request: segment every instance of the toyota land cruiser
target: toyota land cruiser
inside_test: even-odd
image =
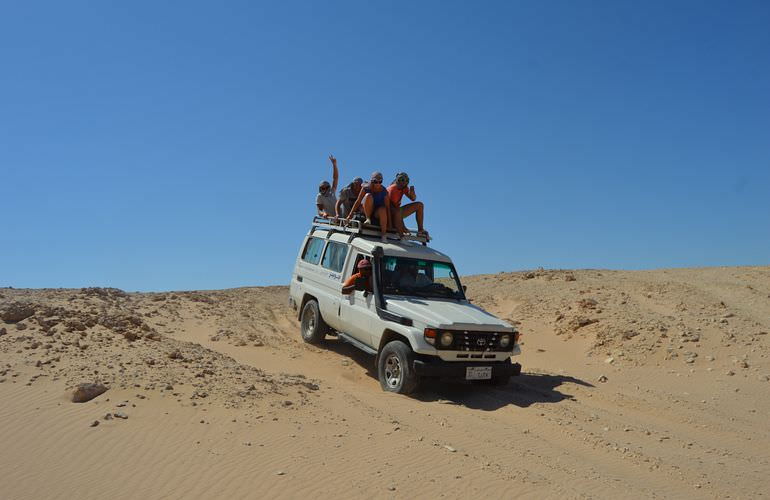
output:
[[[383,390],[404,394],[414,391],[422,378],[439,377],[486,381],[501,385],[507,384],[511,376],[520,374],[521,364],[511,362],[511,356],[519,354],[518,330],[468,301],[451,259],[446,255],[427,246],[427,237],[414,236],[396,241],[380,242],[379,231],[357,221],[339,222],[314,217],[312,225],[302,244],[291,279],[289,303],[298,313],[302,338],[310,344],[318,344],[328,335],[333,335],[374,356],[379,380]],[[372,292],[359,283],[355,291],[347,296],[341,293],[342,283],[355,272],[358,262],[365,258],[372,262]]]

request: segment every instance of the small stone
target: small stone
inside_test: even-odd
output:
[[[450,452],[455,453],[457,450],[451,446],[447,445],[444,445],[444,448],[448,450]]]
[[[286,474],[286,472],[284,471],[277,471],[275,474],[279,476],[282,476]]]
[[[113,419],[113,415],[110,413],[108,413],[104,415],[103,419],[106,420],[111,420]]]
[[[90,427],[94,427],[98,426],[100,422],[98,420],[94,420],[90,425]]]
[[[128,415],[123,412],[116,412],[112,414],[114,415],[114,417],[122,419],[128,419]]]
[[[388,489],[390,491],[396,491],[396,487],[394,486],[389,486]]]
[[[601,375],[598,379],[598,381],[602,383],[606,383],[608,380],[608,379],[605,375]]]
[[[734,374],[736,373],[732,370],[729,370],[725,372],[725,375],[730,376],[736,375]]]
[[[604,362],[607,364],[611,364],[614,363],[614,358],[612,357],[607,357]]]
[[[292,406],[293,402],[289,400],[286,400],[282,403],[284,407]]]

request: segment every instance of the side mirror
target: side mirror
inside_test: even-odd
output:
[[[467,291],[467,287],[466,285],[462,285],[463,292],[466,293]]]

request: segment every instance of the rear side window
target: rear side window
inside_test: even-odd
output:
[[[322,263],[323,267],[336,272],[341,272],[344,264],[347,253],[347,245],[341,243],[330,241],[327,246]]]
[[[324,240],[319,238],[313,237],[309,239],[302,256],[302,260],[312,264],[318,264],[320,260],[324,244]]]

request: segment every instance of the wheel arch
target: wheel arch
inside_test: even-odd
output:
[[[318,304],[318,298],[311,294],[306,292],[303,296],[297,313],[297,321],[301,321],[302,316],[302,312],[306,304],[310,300],[315,300]],[[320,313],[320,303],[319,305],[319,315]]]

